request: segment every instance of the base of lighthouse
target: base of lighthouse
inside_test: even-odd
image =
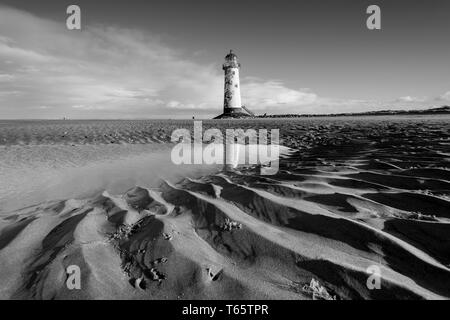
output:
[[[252,113],[251,115],[246,109],[245,111],[245,107],[242,107],[238,108],[224,108],[224,113],[214,118],[214,119],[218,119],[237,118],[246,118],[253,117]]]

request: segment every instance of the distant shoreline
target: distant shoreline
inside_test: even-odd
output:
[[[357,116],[355,117],[364,116],[381,116],[404,115],[431,115],[450,114],[450,106],[445,106],[441,107],[419,110],[388,110],[372,111],[357,113],[348,113],[326,114],[290,114],[264,115],[256,116],[256,118],[304,118],[327,117],[334,117]]]

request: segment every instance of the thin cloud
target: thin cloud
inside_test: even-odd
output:
[[[418,97],[408,96],[404,96],[402,97],[398,97],[400,98],[396,99],[396,102],[423,102],[427,100],[427,98],[425,97]]]
[[[270,108],[281,106],[284,108],[289,108],[295,106],[301,106],[313,104],[318,98],[316,94],[305,90],[296,90],[288,88],[280,81],[262,81],[253,78],[249,80],[251,81],[243,82],[242,87],[242,93],[243,99],[248,106],[256,110],[266,110]]]
[[[439,100],[450,101],[450,91],[449,91],[445,93],[439,97],[441,99]]]

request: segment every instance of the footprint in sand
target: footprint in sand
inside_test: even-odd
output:
[[[211,268],[207,268],[206,270],[208,274],[208,275],[212,281],[216,281],[220,279],[223,273],[223,268],[221,269],[216,273],[215,274]]]
[[[146,282],[143,276],[140,277],[136,279],[134,278],[130,279],[130,284],[135,288],[139,288],[143,290],[145,290],[147,286],[146,283]]]
[[[173,236],[169,234],[165,233],[163,233],[163,237],[164,239],[169,241],[172,240]]]
[[[156,265],[161,263],[165,263],[169,260],[167,258],[163,257],[161,258],[159,258],[153,261],[152,264],[152,265]]]
[[[148,276],[151,280],[160,282],[165,279],[166,279],[166,275],[162,273],[155,268],[151,268],[148,272]]]

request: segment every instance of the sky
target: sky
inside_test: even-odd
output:
[[[208,118],[222,113],[224,80],[221,66],[227,53],[233,48],[241,64],[241,87],[242,103],[257,114],[306,113],[320,114],[389,109],[418,109],[450,104],[450,0],[370,0],[256,0],[222,1],[212,0],[90,1],[42,0],[38,1],[0,0],[0,119],[121,118]],[[374,4],[381,8],[381,30],[370,30],[366,27],[367,7]],[[67,30],[67,6],[77,4],[81,9],[81,30]]]

